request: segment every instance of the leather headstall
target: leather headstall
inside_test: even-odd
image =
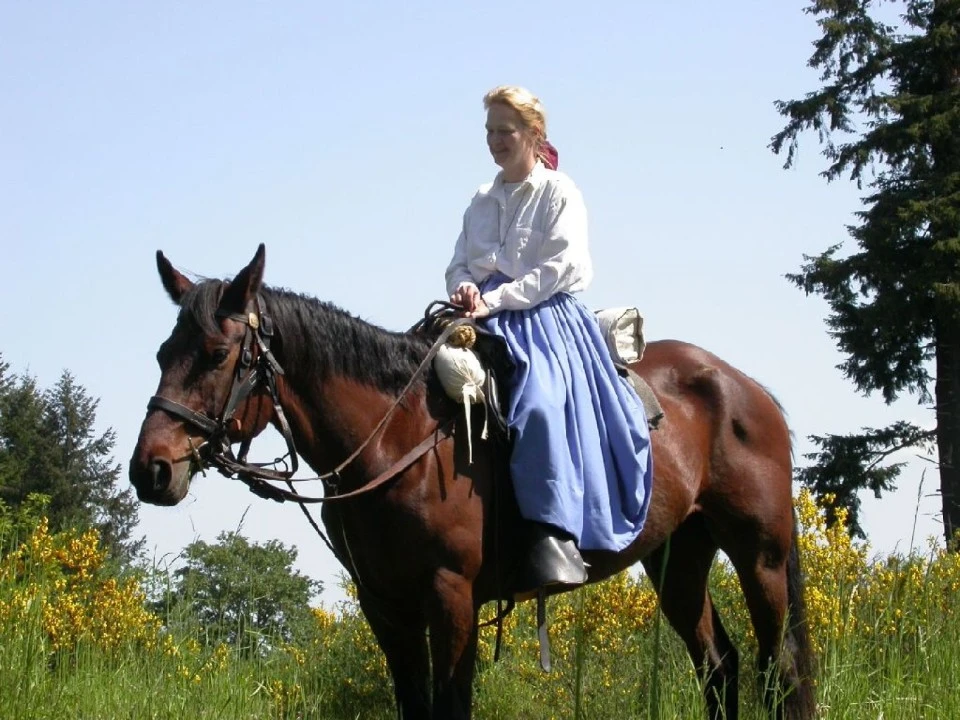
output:
[[[201,471],[211,465],[229,478],[235,475],[281,481],[290,479],[298,469],[298,459],[291,431],[279,400],[276,381],[284,372],[270,348],[274,333],[272,318],[264,311],[262,299],[259,295],[251,301],[246,314],[216,312],[216,318],[234,320],[245,325],[245,331],[229,396],[219,417],[213,418],[204,413],[193,410],[171,399],[156,394],[148,402],[148,409],[160,409],[198,428],[205,436],[205,443],[198,448],[191,447],[194,461]],[[248,463],[246,459],[251,439],[241,441],[238,455],[234,454],[230,440],[230,430],[240,424],[235,415],[239,408],[258,386],[265,386],[270,396],[281,432],[284,438],[290,460],[289,469],[281,471],[269,469],[263,464]]]

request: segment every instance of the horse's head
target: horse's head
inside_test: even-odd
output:
[[[175,505],[186,495],[192,476],[208,462],[212,455],[232,443],[252,438],[264,428],[273,414],[273,403],[257,379],[259,355],[263,353],[258,333],[260,313],[258,295],[263,275],[265,251],[262,243],[252,261],[229,282],[210,280],[195,284],[175,269],[159,250],[156,263],[164,289],[180,308],[175,328],[156,354],[162,375],[155,395],[151,399],[130,464],[129,475],[141,501],[161,505]]]

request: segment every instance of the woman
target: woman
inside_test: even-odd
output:
[[[587,239],[587,216],[582,196],[571,179],[556,170],[556,152],[547,141],[545,115],[540,101],[523,87],[500,86],[485,95],[487,145],[500,171],[493,182],[480,187],[464,214],[463,227],[445,276],[450,300],[491,331],[504,338],[516,366],[507,418],[515,439],[510,465],[521,516],[532,522],[532,550],[523,591],[558,582],[576,584],[587,579],[578,549],[619,551],[635,539],[642,528],[651,494],[652,462],[646,418],[635,392],[618,376],[595,317],[573,294],[588,287],[593,275]]]

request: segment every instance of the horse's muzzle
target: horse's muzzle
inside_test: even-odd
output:
[[[129,477],[140,501],[161,506],[172,506],[180,502],[186,494],[189,483],[189,462],[173,463],[165,458],[153,457],[140,460],[136,456],[130,461]]]

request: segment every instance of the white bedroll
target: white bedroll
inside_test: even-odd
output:
[[[614,359],[624,364],[628,364],[641,360],[645,347],[645,341],[643,335],[643,318],[638,309],[634,307],[619,307],[600,310],[594,312],[597,318],[609,349]]]
[[[476,339],[475,332],[472,327],[465,326],[458,329],[438,351],[433,363],[442,386],[450,397],[464,405],[468,445],[468,460],[472,465],[472,438],[470,405],[474,403],[483,403],[485,399],[483,389],[486,373],[476,353],[471,349]],[[486,420],[480,438],[486,440],[488,436],[488,424]]]

